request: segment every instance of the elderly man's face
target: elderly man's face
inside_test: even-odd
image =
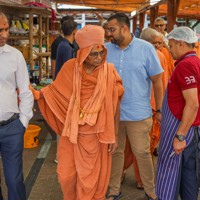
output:
[[[160,41],[160,37],[152,37],[151,43],[155,48],[156,49],[160,50],[160,45],[163,43]]]
[[[0,47],[5,45],[7,41],[9,34],[9,25],[6,17],[1,15],[0,18]]]

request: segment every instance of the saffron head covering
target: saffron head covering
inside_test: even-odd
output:
[[[80,49],[81,49],[97,44],[101,45],[100,44],[104,45],[104,30],[101,26],[93,25],[85,25],[82,29],[78,30],[75,35],[75,39]]]

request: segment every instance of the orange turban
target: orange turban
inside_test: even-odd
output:
[[[80,49],[88,47],[92,45],[99,44],[105,45],[104,44],[104,30],[101,26],[93,25],[85,25],[82,29],[78,30],[75,35],[75,39]]]

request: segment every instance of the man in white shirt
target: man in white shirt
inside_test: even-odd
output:
[[[23,178],[22,165],[23,142],[23,138],[25,130],[28,125],[29,121],[33,115],[32,109],[34,100],[32,93],[29,89],[29,78],[26,63],[21,52],[14,48],[6,44],[8,38],[9,32],[9,24],[7,18],[4,13],[0,12],[0,78],[0,144],[0,151],[4,168],[4,172],[6,183],[8,190],[8,200],[26,200],[26,191]]]

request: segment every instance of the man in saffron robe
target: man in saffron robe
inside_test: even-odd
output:
[[[158,44],[157,45],[157,49],[161,51],[165,57],[166,59],[168,69],[169,75],[170,77],[174,69],[174,61],[171,54],[170,53],[168,47],[165,46],[164,44],[165,44],[164,40],[164,36],[160,33],[160,39],[159,37],[160,41],[159,39],[160,43]]]
[[[44,117],[57,134],[61,134],[58,146],[58,177],[64,196],[64,200],[104,200],[110,176],[111,164],[111,154],[114,153],[117,146],[117,136],[116,136],[119,119],[119,103],[123,94],[123,89],[121,80],[114,67],[114,65],[106,62],[107,49],[104,46],[104,30],[101,26],[87,25],[76,33],[75,38],[80,48],[77,54],[77,58],[71,59],[64,64],[55,81],[50,85],[42,90],[38,101],[40,109]],[[38,96],[36,91],[34,96]]]
[[[165,57],[162,52],[161,53],[158,47],[160,43],[160,33],[157,31],[151,28],[147,28],[143,30],[140,36],[140,38],[149,42],[155,47],[160,63],[164,71],[162,74],[162,79],[163,91],[165,91],[168,81],[170,77],[169,71]],[[152,155],[159,141],[160,137],[160,125],[156,119],[156,104],[154,96],[154,91],[152,88],[151,99],[151,104],[153,115],[153,121],[152,128],[150,132],[151,142],[150,148]]]
[[[197,200],[198,193],[197,190],[197,178],[196,176],[198,168],[196,163],[197,157],[199,135],[200,115],[199,103],[200,99],[200,61],[194,50],[194,44],[198,39],[195,33],[192,29],[182,26],[184,27],[179,27],[170,32],[168,36],[170,52],[175,60],[175,68],[171,76],[166,90],[162,108],[161,135],[159,149],[156,188],[156,192],[159,200],[178,200],[179,194],[182,200]]]

